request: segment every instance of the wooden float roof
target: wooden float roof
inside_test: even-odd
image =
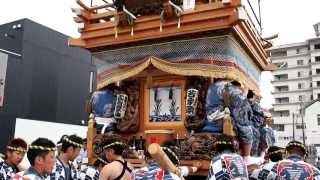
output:
[[[78,38],[73,38],[69,39],[69,45],[85,48],[94,53],[100,51],[112,49],[120,47],[126,47],[140,44],[152,41],[162,41],[166,39],[171,39],[185,38],[198,35],[219,33],[226,34],[232,34],[241,43],[248,54],[252,57],[262,70],[270,70],[270,66],[267,61],[267,54],[264,48],[265,43],[262,40],[241,3],[241,0],[229,0],[229,3],[225,4],[218,0],[214,2],[203,3],[197,2],[194,10],[183,12],[180,18],[180,27],[177,26],[177,18],[166,19],[162,26],[162,31],[160,31],[160,15],[144,16],[140,16],[136,19],[133,28],[129,25],[116,25],[116,21],[118,14],[115,10],[106,10],[102,12],[97,11],[100,8],[112,7],[111,3],[100,7],[87,7],[79,0],[77,2],[81,8],[72,10],[78,15],[73,19],[81,25],[79,30],[82,35]]]

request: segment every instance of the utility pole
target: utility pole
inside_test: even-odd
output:
[[[293,140],[295,140],[295,113],[292,113],[292,118],[293,120],[292,125],[293,131],[292,129],[293,136]]]
[[[304,146],[306,146],[305,139],[305,127],[304,116],[305,112],[304,111],[304,107],[302,107],[303,103],[302,105],[302,101],[300,104],[300,109],[302,124],[302,130],[303,142]]]

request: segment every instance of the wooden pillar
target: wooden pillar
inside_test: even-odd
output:
[[[94,155],[93,144],[95,135],[96,137],[96,132],[94,116],[95,115],[91,114],[89,116],[88,126],[87,137],[87,154],[89,163],[92,164],[95,159]]]

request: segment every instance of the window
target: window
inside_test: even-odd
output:
[[[314,47],[314,49],[320,49],[320,44],[315,44]]]
[[[320,127],[320,114],[317,114],[318,127],[319,125]]]
[[[286,62],[281,62],[277,63],[274,63],[274,64],[278,69],[287,68],[288,67],[288,63]]]
[[[296,49],[296,54],[299,54],[300,53],[300,49]]]
[[[287,51],[278,51],[276,52],[272,52],[271,55],[273,57],[280,57],[287,56]]]
[[[317,98],[320,99],[320,94],[317,94]]]
[[[290,115],[290,111],[288,110],[283,110],[279,111],[274,111],[273,114],[274,117],[289,117]]]
[[[277,131],[284,131],[284,124],[273,124],[273,129]]]
[[[320,87],[320,81],[317,81],[317,87]]]
[[[303,125],[301,124],[297,125],[296,124],[296,129],[303,129]],[[306,129],[306,125],[304,125],[304,129]]]
[[[308,63],[311,64],[311,59],[310,60],[309,58]]]
[[[310,88],[312,88],[313,84],[314,83],[310,82]]]
[[[281,74],[273,76],[275,77],[275,80],[288,80],[288,74]]]
[[[303,71],[299,71],[298,73],[298,77],[303,77],[304,74]]]
[[[310,69],[309,73],[310,77],[312,75],[312,71]]]
[[[317,75],[320,74],[320,69],[316,69],[316,73]]]
[[[284,97],[280,98],[277,98],[275,99],[276,103],[280,104],[285,103],[289,103],[289,97]],[[320,94],[319,93],[319,95],[320,95]]]
[[[316,56],[315,58],[315,62],[320,62],[320,56]]]
[[[304,101],[305,97],[304,95],[299,95],[299,101]]]
[[[311,95],[310,98],[311,102],[313,99],[313,95]]]
[[[297,65],[303,65],[303,60],[297,60]]]
[[[303,83],[298,83],[298,89],[302,89],[304,85]]]
[[[276,92],[285,92],[289,90],[288,86],[276,86],[275,88]]]

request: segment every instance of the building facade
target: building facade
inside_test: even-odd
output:
[[[32,21],[27,19],[24,19],[9,23],[0,25],[0,67],[1,71],[0,76],[0,95],[1,99],[0,104],[0,130],[1,134],[0,143],[0,152],[3,150],[8,140],[14,136],[15,128],[15,123],[17,118],[80,125],[82,120],[86,120],[88,115],[84,112],[85,102],[94,83],[89,80],[95,80],[92,76],[95,72],[95,66],[92,65],[90,52],[80,48],[69,47],[67,42],[69,37]]]
[[[276,65],[277,69],[273,71],[274,78],[272,82],[274,89],[273,94],[275,101],[273,112],[274,122],[274,128],[276,132],[277,141],[276,145],[285,146],[289,141],[294,139],[302,142],[304,138],[306,142],[312,143],[316,143],[312,141],[308,141],[309,136],[307,136],[309,128],[303,128],[302,122],[305,121],[307,124],[309,120],[304,115],[306,105],[316,99],[320,99],[320,38],[314,38],[301,43],[297,43],[278,46],[270,49],[269,52],[272,63]],[[315,140],[320,144],[320,138]],[[303,139],[303,129],[305,131],[305,135]],[[316,128],[320,128],[318,124]]]

